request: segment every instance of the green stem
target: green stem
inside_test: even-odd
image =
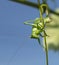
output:
[[[45,30],[43,31],[44,35],[44,40],[45,46],[46,58],[46,65],[48,65],[48,52],[46,40],[46,35]],[[42,10],[40,6],[40,0],[38,0],[38,4],[40,13],[40,17],[42,21],[43,25],[44,28],[45,26],[44,25],[44,21],[43,17]],[[37,40],[39,41],[39,39]],[[41,42],[39,42],[39,43],[40,43]]]
[[[47,47],[46,38],[45,31],[44,34],[45,35],[44,38],[45,46],[46,58],[46,65],[48,65],[48,51]]]

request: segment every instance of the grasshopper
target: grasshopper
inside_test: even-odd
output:
[[[37,18],[34,20],[29,21],[27,22],[23,22],[26,24],[32,26],[32,33],[30,37],[36,39],[40,38],[39,37],[39,35],[43,37],[43,35],[41,34],[44,30],[44,28],[47,22],[48,23],[51,21],[49,17],[47,17],[43,19],[44,23],[44,26],[42,21],[41,18]],[[32,24],[29,22],[34,22]],[[47,34],[46,33],[46,35],[47,35]]]
[[[31,20],[23,23],[31,26],[32,26],[32,32],[30,38],[35,39],[37,39],[40,45],[43,47],[43,46],[40,42],[40,36],[43,37],[44,37],[42,34],[43,30],[45,32],[46,36],[48,36],[45,31],[44,29],[46,24],[47,23],[51,22],[50,18],[49,17],[43,18],[43,20],[40,18],[36,18],[35,20]],[[43,24],[42,20],[43,22],[44,20],[44,26]],[[32,23],[31,24],[31,22],[32,22]]]

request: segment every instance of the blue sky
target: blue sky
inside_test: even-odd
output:
[[[16,3],[12,2],[11,2],[7,0],[0,0],[0,65],[45,65],[45,54],[44,50],[40,47],[37,40],[30,39],[29,37],[31,33],[31,27],[26,25],[24,25],[24,21],[26,21],[32,19],[34,20],[36,17],[39,17],[38,10],[37,10],[34,8],[33,8]],[[58,62],[59,58],[59,52],[49,51],[49,65],[57,65],[55,64],[59,65],[59,60]],[[49,3],[50,5],[48,6],[53,6],[50,8],[55,9],[54,3],[53,5],[50,1]],[[56,6],[59,7],[59,3],[58,0],[56,0]],[[34,1],[36,0],[32,0]]]

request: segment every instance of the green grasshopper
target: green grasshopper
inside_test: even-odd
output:
[[[32,26],[32,33],[30,37],[30,38],[35,39],[37,39],[39,42],[41,46],[42,46],[40,42],[40,36],[43,37],[44,37],[42,34],[43,30],[45,32],[46,36],[48,36],[45,31],[44,29],[47,22],[48,23],[51,21],[49,17],[44,18],[43,20],[40,18],[36,18],[35,20],[31,20],[23,23],[31,26]],[[43,24],[42,20],[43,22],[44,20],[44,26]],[[32,25],[31,23],[32,21]]]
[[[39,37],[39,35],[43,37],[43,35],[41,34],[44,30],[44,28],[47,22],[48,23],[51,21],[49,17],[47,17],[43,19],[44,23],[44,26],[42,20],[39,18],[35,18],[37,19],[26,22],[23,22],[26,24],[32,26],[32,33],[30,37],[36,39],[40,38]],[[29,22],[33,22],[33,24],[32,24]],[[47,35],[47,34],[46,33],[46,35]]]

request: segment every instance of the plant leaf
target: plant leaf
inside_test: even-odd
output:
[[[58,49],[59,51],[59,16],[57,16],[53,14],[51,14],[50,17],[52,18],[52,22],[51,23],[47,25],[46,31],[49,36],[48,38],[47,36],[47,43],[48,49],[57,51]],[[56,12],[59,12],[59,9],[57,9]]]

